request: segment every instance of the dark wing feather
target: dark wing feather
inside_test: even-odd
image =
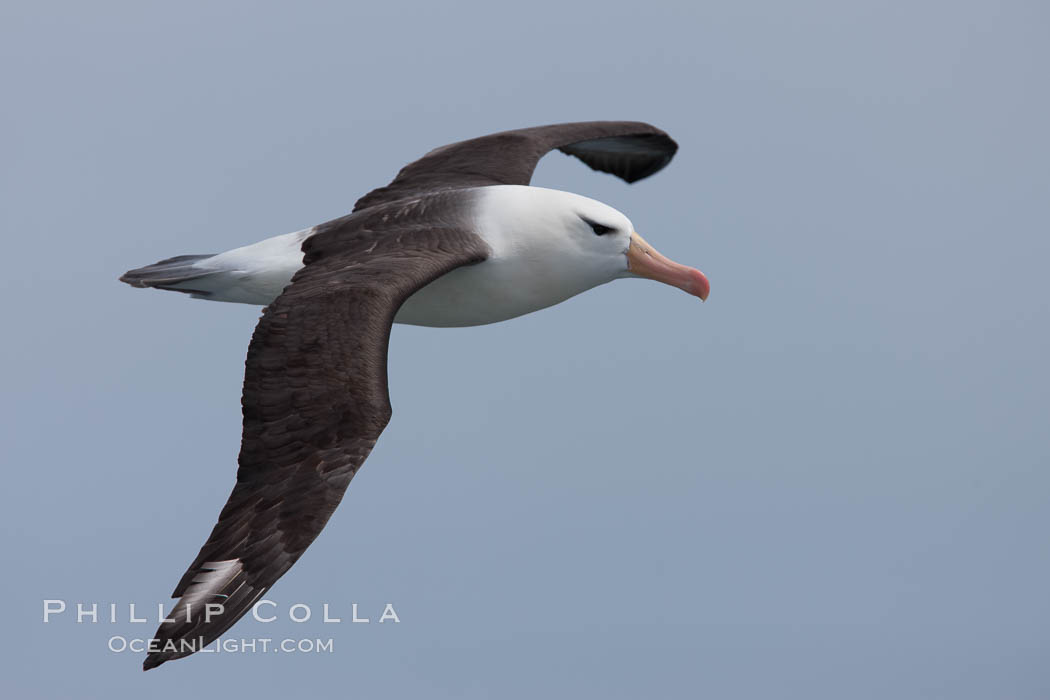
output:
[[[501,132],[440,147],[404,167],[390,184],[367,194],[356,203],[354,211],[436,191],[505,184],[528,185],[538,161],[551,150],[558,149],[580,159],[593,169],[613,174],[628,182],[634,182],[657,172],[669,163],[677,150],[677,144],[664,132],[646,123],[636,122],[598,121],[560,124]]]
[[[341,500],[350,481],[371,450],[390,417],[386,369],[387,346],[393,317],[404,300],[413,292],[457,266],[479,262],[487,256],[487,246],[474,234],[454,228],[419,228],[401,208],[399,224],[379,226],[378,216],[351,216],[325,226],[304,245],[306,265],[274,303],[266,309],[254,333],[247,355],[243,397],[243,434],[236,485],[211,534],[173,593],[180,599],[157,632],[143,669],[191,654],[216,639],[249,610],[316,538]]]

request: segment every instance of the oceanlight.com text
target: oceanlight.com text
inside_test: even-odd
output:
[[[160,642],[156,639],[128,638],[118,635],[108,639],[108,647],[111,652],[153,653],[160,652],[189,653],[334,653],[334,639],[287,638],[278,640],[271,638],[229,638],[217,640],[211,644],[205,645],[194,639]]]

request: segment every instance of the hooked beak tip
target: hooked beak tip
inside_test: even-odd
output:
[[[700,298],[702,302],[706,301],[710,292],[710,282],[704,274],[698,270],[693,269],[693,277],[691,293]]]

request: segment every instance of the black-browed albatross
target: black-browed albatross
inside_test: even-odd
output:
[[[580,122],[506,131],[443,146],[404,167],[390,184],[364,195],[346,217],[219,254],[179,256],[128,272],[120,279],[133,286],[181,291],[203,299],[265,305],[247,353],[242,400],[243,430],[236,484],[208,540],[175,588],[176,605],[157,631],[144,662],[146,670],[202,649],[228,630],[289,569],[321,531],[391,417],[385,360],[392,322],[429,326],[470,326],[497,322],[557,304],[583,291],[618,278],[641,277],[662,281],[706,300],[710,284],[701,272],[666,259],[640,237],[624,213],[577,194],[528,186],[538,160],[555,148],[630,183],[658,172],[673,158],[678,146],[664,131],[640,122]]]

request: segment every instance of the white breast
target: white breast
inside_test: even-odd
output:
[[[486,240],[492,250],[492,256],[484,262],[454,270],[418,291],[407,300],[395,318],[395,322],[414,325],[448,327],[481,325],[509,319],[557,304],[575,295],[620,276],[627,265],[624,258],[588,255],[565,230],[567,217],[577,218],[576,210],[600,207],[618,216],[624,216],[601,203],[570,193],[534,187],[509,185],[483,188],[472,217],[475,232]]]

